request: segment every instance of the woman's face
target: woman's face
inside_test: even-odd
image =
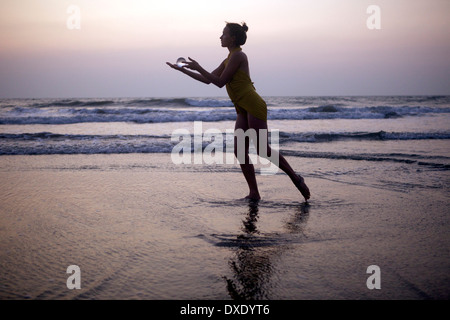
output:
[[[234,46],[234,41],[235,41],[234,37],[231,37],[230,34],[228,26],[223,29],[223,33],[221,37],[220,36],[221,42],[222,47],[229,47]]]

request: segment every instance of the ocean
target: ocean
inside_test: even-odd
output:
[[[174,144],[170,139],[174,130],[180,128],[191,128],[194,121],[207,122],[206,128],[234,128],[235,110],[228,98],[162,98],[66,99],[0,99],[0,155],[130,153],[170,153]],[[450,138],[450,96],[387,96],[383,97],[265,97],[269,110],[269,129],[279,129],[282,145],[302,144],[321,151],[301,154],[308,157],[345,157],[368,159],[372,158],[390,160],[402,159],[414,162],[428,162],[447,168],[448,160],[445,148],[439,147],[419,153],[406,151],[369,155],[358,148],[344,152],[332,149],[334,141],[354,141],[368,144],[382,142],[408,146],[417,141],[428,141],[427,145],[441,145]],[[325,146],[332,146],[328,153]]]
[[[212,129],[223,134],[234,127],[236,112],[230,100],[224,97],[146,98],[0,99],[0,220],[0,299],[380,299],[448,299],[450,255],[448,201],[450,193],[450,96],[341,96],[337,97],[267,97],[269,130],[278,132],[279,149],[296,171],[303,176],[312,193],[308,206],[284,174],[257,176],[262,200],[254,206],[241,199],[248,194],[246,183],[237,163],[173,163],[171,153],[180,141],[172,138],[176,131],[185,130],[195,142],[195,125],[201,123],[202,132]],[[81,270],[81,290],[68,290],[66,268],[77,264]],[[370,289],[366,282],[370,275],[366,271],[372,264],[381,268],[381,289]],[[203,138],[202,149],[213,142]]]
[[[234,128],[236,114],[232,103],[228,98],[217,97],[213,98],[157,98],[71,99],[38,99],[0,100],[0,155],[93,154],[171,153],[180,139],[172,138],[177,129],[186,129],[194,142],[194,123],[201,123],[202,133],[209,129],[220,130],[224,136],[222,149],[226,152],[226,131]],[[377,96],[373,97],[267,97],[269,130],[278,130],[278,146],[286,155],[304,158],[316,158],[372,161],[388,165],[394,163],[406,165],[410,170],[420,169],[447,172],[450,164],[449,144],[450,134],[450,96]],[[203,138],[202,145],[203,149],[211,142]],[[194,143],[190,148],[194,152]],[[432,184],[441,184],[438,180]]]

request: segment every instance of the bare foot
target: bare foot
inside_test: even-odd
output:
[[[249,194],[249,195],[244,198],[244,199],[254,201],[259,201],[261,198],[259,194]]]
[[[310,191],[304,181],[304,178],[299,175],[297,175],[297,178],[299,178],[295,181],[294,182],[295,185],[301,193],[305,199],[306,203],[310,196]]]

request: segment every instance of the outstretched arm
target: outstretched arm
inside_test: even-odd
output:
[[[170,66],[170,67],[183,73],[187,75],[196,80],[206,84],[210,84],[211,82],[210,80],[201,74],[186,69],[185,66],[181,67],[175,64],[172,64],[168,62],[165,63]],[[221,62],[223,63],[210,74],[219,75],[223,72],[224,66],[224,62]]]
[[[203,78],[217,86],[221,88],[229,82],[230,82],[233,76],[239,68],[244,57],[246,57],[242,55],[237,53],[232,55],[226,68],[224,62],[214,72],[210,73],[201,67],[198,62],[189,57],[190,62],[187,62],[185,67],[194,70],[198,71]]]
[[[168,62],[165,63],[170,66],[170,67],[183,73],[198,81],[202,82],[206,84],[210,84],[212,82],[200,74],[188,70],[175,64],[172,64]]]

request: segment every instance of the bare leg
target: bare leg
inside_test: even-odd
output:
[[[246,199],[258,200],[261,198],[258,190],[254,166],[251,162],[248,154],[249,150],[249,142],[246,138],[245,145],[245,159],[244,163],[240,163],[240,166],[249,187],[249,194]],[[248,124],[247,113],[238,113],[236,122],[235,129],[241,129],[245,131],[248,129]],[[238,144],[235,136],[234,147],[235,145],[235,154],[237,158],[237,148]]]
[[[267,144],[267,150],[266,154],[261,154],[259,148],[259,144],[256,146],[258,155],[267,156],[269,160],[274,159],[274,157],[278,157],[278,164],[279,168],[287,174],[298,189],[302,194],[307,202],[310,197],[310,193],[309,189],[305,183],[303,178],[295,172],[287,161],[280,153],[275,150],[272,150],[269,145],[268,139],[265,137]],[[268,130],[267,121],[262,120],[255,117],[250,114],[247,114],[248,123],[248,127],[256,130],[258,141],[260,141],[262,133],[268,135]],[[267,129],[261,131],[259,129]]]

